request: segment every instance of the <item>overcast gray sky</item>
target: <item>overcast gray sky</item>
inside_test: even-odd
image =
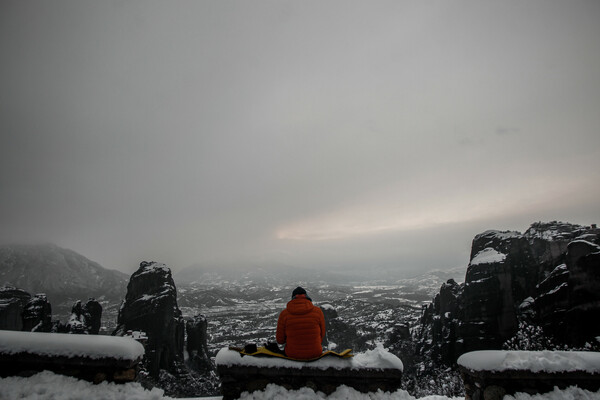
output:
[[[368,268],[386,266],[411,271],[467,265],[472,236],[486,229],[525,230],[532,221],[553,219],[585,224],[600,222],[600,2],[596,1],[168,1],[2,1],[0,5],[0,189],[0,241],[44,240],[73,249],[107,267],[130,272],[144,259],[162,261],[176,269],[192,264],[248,266],[275,263],[324,268]]]

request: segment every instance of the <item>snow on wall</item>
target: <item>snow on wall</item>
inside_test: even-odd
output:
[[[489,247],[482,250],[475,255],[471,261],[469,265],[475,265],[495,263],[503,262],[506,258],[506,255],[492,248]]]
[[[157,388],[146,390],[138,383],[117,384],[104,382],[97,384],[45,371],[29,377],[14,377],[0,378],[0,399],[46,400],[108,400],[172,400],[164,395],[164,391]],[[252,393],[243,392],[241,400],[296,399],[309,400],[318,400],[322,399],[339,400],[418,400],[402,389],[392,393],[386,392],[361,393],[346,386],[340,386],[335,392],[328,396],[321,392],[317,393],[308,388],[297,390],[287,390],[281,386],[269,385],[265,390]],[[571,399],[600,400],[600,392],[591,392],[575,387],[571,387],[563,390],[555,389],[551,393],[532,395],[518,393],[513,396],[505,396],[505,400],[558,400]],[[420,400],[461,400],[465,397],[448,398],[444,396],[433,395],[420,398]],[[223,397],[211,397],[209,398],[198,398],[204,400],[217,400]]]
[[[404,390],[400,389],[394,392],[383,392],[379,389],[377,392],[363,393],[344,385],[339,386],[336,390],[328,396],[321,392],[316,393],[311,389],[306,387],[298,390],[287,390],[280,386],[269,384],[265,390],[251,393],[246,392],[242,393],[240,400],[263,400],[286,399],[317,400],[325,399],[334,400],[418,400]],[[443,396],[434,395],[421,398],[419,400],[465,400],[461,397],[450,398]]]
[[[360,353],[355,354],[352,358],[343,359],[335,357],[325,357],[316,361],[308,362],[303,362],[295,361],[279,358],[244,356],[242,357],[239,352],[226,348],[222,348],[218,353],[216,357],[216,364],[226,366],[238,365],[241,366],[250,366],[268,368],[302,368],[307,366],[311,368],[315,368],[324,370],[329,368],[342,369],[396,369],[402,371],[403,367],[402,361],[379,345],[375,349]]]
[[[508,351],[482,350],[464,354],[458,359],[457,363],[465,368],[476,371],[492,371],[521,370],[536,372],[543,372],[554,373],[580,371],[591,373],[600,373],[600,353],[594,352],[566,351]]]
[[[61,356],[70,358],[75,357],[85,357],[93,359],[109,358],[134,361],[142,358],[144,354],[144,347],[132,338],[97,335],[84,335],[53,333],[23,332],[13,331],[0,331],[0,353],[8,354],[25,353],[57,357]]]

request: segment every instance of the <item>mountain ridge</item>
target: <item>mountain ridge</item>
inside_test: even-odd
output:
[[[0,285],[17,287],[32,293],[45,293],[52,302],[60,302],[71,298],[106,297],[121,298],[125,292],[129,276],[119,271],[105,268],[99,264],[72,250],[63,248],[51,243],[42,244],[22,244],[0,245]]]

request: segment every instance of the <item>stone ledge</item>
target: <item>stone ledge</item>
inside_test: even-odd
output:
[[[464,384],[466,400],[501,400],[505,394],[513,395],[518,392],[537,394],[550,392],[555,388],[564,389],[574,386],[594,392],[600,390],[600,354],[592,352],[545,351],[541,352],[513,351],[480,351],[465,354],[458,360],[459,368]]]
[[[580,388],[592,391],[598,391],[600,388],[600,374],[593,374],[582,372],[540,373],[536,373],[528,371],[506,371],[502,372],[482,371],[473,371],[461,366],[459,368],[465,387],[466,400],[479,400],[484,398],[491,400],[502,399],[505,393],[513,395],[518,392],[522,392],[530,394],[534,394],[551,392],[554,388],[565,389],[570,386],[576,386]],[[499,393],[494,396],[493,393]]]
[[[308,387],[316,391],[320,391],[328,395],[334,392],[339,386],[344,385],[351,387],[363,393],[372,392],[379,390],[391,392],[398,390],[401,386],[402,371],[395,369],[365,369],[311,368],[309,363],[299,368],[281,368],[232,365],[217,365],[217,371],[221,380],[221,392],[224,400],[238,399],[243,391],[251,392],[264,390],[268,384],[274,384],[284,387],[289,390],[296,390],[304,387]]]
[[[83,357],[77,357],[45,356],[27,353],[4,354],[0,353],[0,376],[4,377],[11,376],[30,376],[42,371],[47,370],[63,375],[71,376],[97,383],[102,381],[127,382],[135,380],[137,374],[136,369],[138,361],[126,360],[121,360],[109,358],[92,359]]]
[[[144,347],[133,339],[120,337],[89,335],[79,335],[48,333],[0,331],[0,376],[30,376],[45,370],[98,383],[102,381],[127,382],[135,379],[137,366],[144,356]]]

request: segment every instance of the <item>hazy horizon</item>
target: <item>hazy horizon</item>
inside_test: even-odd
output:
[[[142,260],[157,260],[178,271],[193,264],[247,267],[278,264],[333,270],[383,268],[414,272],[467,266],[472,237],[488,229],[525,231],[532,222],[556,220],[586,225],[600,220],[600,2],[594,1],[383,1],[211,1],[196,2],[8,1],[0,3],[0,132],[3,141],[0,150],[0,242],[45,241],[76,251],[105,267],[131,273]]]

